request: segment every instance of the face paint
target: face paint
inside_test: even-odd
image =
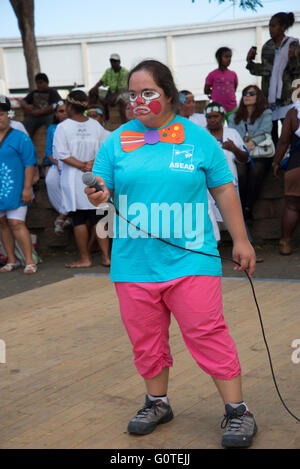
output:
[[[149,107],[152,113],[157,114],[157,115],[160,114],[162,107],[160,102],[156,100],[154,101],[152,101],[149,105]]]
[[[130,92],[130,103],[134,114],[139,115],[144,115],[148,114],[152,112],[155,114],[159,114],[161,111],[161,104],[157,100],[160,96],[159,92],[155,90],[146,89],[142,91],[141,96],[134,92]]]

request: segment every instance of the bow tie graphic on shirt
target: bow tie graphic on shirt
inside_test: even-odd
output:
[[[177,144],[184,142],[185,138],[183,126],[181,123],[175,123],[160,130],[150,130],[144,133],[131,131],[123,131],[120,135],[121,144],[122,150],[126,152],[130,152],[146,144],[152,145],[161,142]]]

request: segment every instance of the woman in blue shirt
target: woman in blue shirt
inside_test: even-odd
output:
[[[11,107],[8,99],[0,95],[0,222],[1,236],[4,248],[7,254],[7,262],[5,266],[0,269],[0,272],[5,273],[9,272],[18,267],[17,260],[15,256],[15,241],[17,241],[24,255],[26,263],[24,273],[31,274],[37,272],[37,267],[32,257],[32,246],[30,234],[25,224],[25,220],[27,211],[28,204],[32,201],[32,183],[34,172],[34,167],[37,163],[36,151],[30,138],[21,131],[11,128],[8,113]]]
[[[111,265],[111,279],[115,284],[119,300],[122,319],[132,344],[137,369],[145,381],[147,392],[145,406],[129,421],[128,432],[136,434],[146,434],[152,432],[158,424],[167,422],[174,417],[167,396],[169,369],[172,365],[168,332],[171,310],[179,324],[187,346],[199,366],[212,377],[224,401],[226,428],[222,441],[223,446],[249,446],[256,431],[255,421],[242,398],[240,368],[235,347],[223,319],[221,303],[221,265],[208,211],[207,191],[208,187],[216,200],[234,241],[233,257],[242,264],[237,270],[248,269],[252,276],[255,266],[255,255],[247,237],[239,202],[225,156],[214,138],[203,128],[176,114],[179,102],[178,93],[169,69],[158,61],[143,61],[129,73],[129,91],[132,110],[135,118],[112,133],[104,142],[96,158],[93,171],[105,192],[97,192],[89,187],[85,189],[90,201],[96,206],[108,200],[109,191],[113,191],[116,206],[121,214],[144,231],[140,231],[116,218]],[[183,248],[168,245],[148,235],[149,232]],[[200,255],[187,249],[204,252],[215,257]],[[237,414],[240,422],[234,430]]]
[[[45,156],[43,160],[45,164],[50,163],[50,167],[47,172],[45,180],[48,196],[51,204],[58,213],[58,215],[54,223],[55,227],[54,230],[57,235],[60,235],[64,233],[64,228],[69,224],[69,220],[67,216],[67,212],[62,205],[61,185],[60,180],[59,162],[53,158],[53,146],[54,134],[59,123],[64,121],[67,117],[65,102],[61,100],[54,105],[55,112],[54,115],[54,123],[49,126],[47,130],[46,141]]]
[[[236,112],[229,116],[229,121],[228,126],[238,131],[245,143],[245,146],[250,154],[257,145],[266,140],[267,136],[271,137],[272,125],[272,111],[268,107],[267,101],[262,91],[256,85],[250,85],[245,88],[242,93],[242,97],[238,108]],[[264,179],[272,164],[272,157],[274,153],[270,153],[267,157],[261,156],[249,161],[246,163],[237,164],[238,169],[239,189],[244,216],[246,221],[251,220],[253,207],[259,196]]]

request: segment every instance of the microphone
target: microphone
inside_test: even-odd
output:
[[[82,175],[82,180],[84,184],[91,188],[95,188],[96,190],[96,192],[101,191],[103,192],[103,189],[98,182],[97,183],[96,176],[91,172],[87,172]],[[111,198],[109,198],[107,202],[113,204],[113,202]]]

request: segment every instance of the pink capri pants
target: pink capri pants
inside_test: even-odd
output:
[[[187,276],[164,282],[149,283],[116,282],[115,286],[119,300],[121,316],[133,348],[135,366],[142,377],[146,379],[150,379],[158,375],[164,367],[172,367],[173,361],[169,344],[169,326],[172,312],[179,325],[185,344],[201,369],[211,376],[223,380],[229,380],[242,373],[234,341],[229,334],[228,327],[224,321],[221,288],[221,278],[212,276]]]

